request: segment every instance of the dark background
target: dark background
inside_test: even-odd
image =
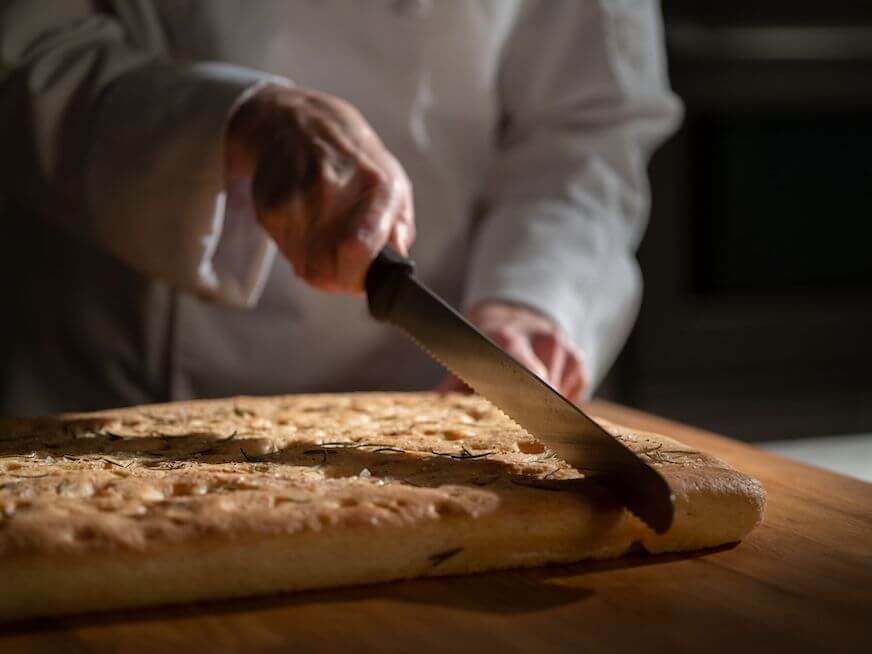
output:
[[[602,393],[627,404],[752,441],[872,430],[872,110],[872,2],[709,2],[666,0],[664,6],[671,81],[686,107],[684,126],[652,161],[653,212],[640,255],[646,286],[643,308],[635,332]]]

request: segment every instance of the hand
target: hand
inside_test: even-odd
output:
[[[579,401],[589,384],[584,367],[583,353],[574,346],[553,322],[534,310],[519,305],[491,300],[474,307],[469,313],[470,320],[492,339],[516,359],[572,401]],[[442,392],[470,390],[455,377],[448,376],[439,388]]]
[[[297,275],[313,286],[323,290],[362,293],[367,267],[388,241],[405,256],[415,236],[411,185],[401,165],[388,151],[357,109],[338,98],[306,89],[268,87],[244,103],[232,117],[225,142],[225,167],[228,178],[252,178],[252,191],[258,219],[290,261]]]

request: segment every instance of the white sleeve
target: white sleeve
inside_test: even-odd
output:
[[[499,145],[483,195],[485,212],[476,237],[465,299],[466,307],[492,298],[528,305],[551,317],[585,353],[587,367],[595,384],[602,379],[626,339],[634,322],[641,295],[641,281],[634,254],[643,233],[648,214],[647,161],[651,152],[677,125],[681,107],[668,88],[658,5],[652,0],[550,0],[525,5],[503,53],[499,85],[504,116]]]
[[[219,63],[179,64],[154,64],[127,75],[112,86],[97,113],[98,129],[93,140],[88,175],[89,214],[94,234],[107,248],[136,269],[184,288],[235,305],[250,306],[257,302],[275,255],[275,245],[256,220],[248,186],[225,186],[223,143],[226,125],[236,106],[264,85],[284,82],[261,73]]]
[[[264,85],[290,83],[257,71],[215,63],[181,63],[170,60],[160,26],[150,3],[106,3],[118,11],[111,14],[94,11],[93,3],[83,0],[5,0],[0,7],[0,126],[5,146],[0,154],[0,169],[16,202],[77,238],[92,239],[136,270],[183,288],[233,304],[252,305],[257,299],[276,249],[253,219],[250,205],[245,205],[245,189],[225,189],[222,145],[227,121],[237,104]]]

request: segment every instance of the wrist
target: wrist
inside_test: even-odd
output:
[[[287,100],[289,95],[295,93],[295,89],[278,86],[266,86],[239,105],[230,118],[225,132],[224,149],[225,174],[227,179],[252,179],[265,149],[272,140],[269,135],[275,135],[281,115],[285,118],[282,122],[287,122],[287,109],[293,104]]]

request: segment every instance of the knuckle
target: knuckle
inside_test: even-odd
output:
[[[400,196],[404,187],[402,178],[397,174],[388,166],[379,165],[379,162],[371,162],[361,167],[361,173],[364,183],[372,188],[394,195]]]
[[[563,341],[563,346],[570,361],[574,364],[580,366],[584,360],[583,351],[568,339],[564,338]]]
[[[505,346],[513,345],[517,340],[516,335],[511,328],[504,326],[500,326],[490,330],[490,336],[496,341]]]
[[[377,168],[368,168],[363,170],[363,177],[366,184],[377,189],[389,188],[391,184],[391,179],[385,172]]]
[[[330,100],[334,108],[338,113],[343,114],[348,118],[357,122],[366,123],[362,113],[350,102],[337,96],[331,96]]]
[[[377,238],[373,238],[369,232],[363,229],[356,229],[341,239],[338,245],[339,254],[345,261],[365,259],[366,260],[373,258],[382,245]]]
[[[369,199],[349,225],[348,238],[374,242],[373,247],[380,247],[387,239],[395,220],[395,216],[391,214],[389,206],[376,197]]]

